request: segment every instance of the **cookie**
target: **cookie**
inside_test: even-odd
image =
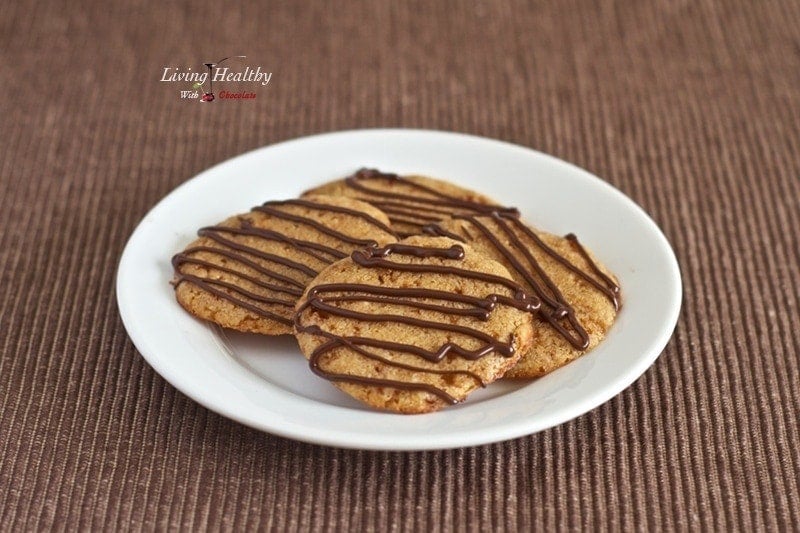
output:
[[[480,216],[461,216],[426,228],[429,233],[459,238],[503,264],[510,272],[514,280],[542,301],[534,325],[534,341],[516,366],[507,373],[506,377],[529,378],[541,376],[566,364],[595,347],[602,340],[614,321],[620,306],[620,288],[613,274],[596,259],[572,234],[562,237],[532,229],[516,215],[507,212]]]
[[[198,317],[235,330],[272,335],[292,333],[293,308],[309,282],[327,266],[349,255],[351,251],[368,246],[381,246],[397,240],[385,215],[372,206],[351,198],[313,195],[302,199],[267,202],[248,213],[232,217],[217,225],[199,230],[199,238],[172,259],[175,275],[173,282],[177,300],[187,311]]]
[[[462,188],[444,181],[422,176],[401,176],[372,169],[361,169],[351,176],[343,179],[331,182],[310,190],[305,194],[325,194],[350,197],[365,201],[379,208],[388,215],[394,230],[402,237],[421,234],[424,226],[450,217],[456,214],[469,214],[488,213],[499,209],[516,213],[516,209],[503,207],[490,198],[474,191]]]
[[[474,390],[499,378],[529,349],[533,327],[531,311],[539,304],[511,279],[506,268],[468,246],[447,238],[418,236],[382,247],[360,250],[326,268],[309,286],[296,307],[295,332],[301,349],[316,374],[331,381],[346,393],[375,408],[403,413],[425,413],[462,401]]]

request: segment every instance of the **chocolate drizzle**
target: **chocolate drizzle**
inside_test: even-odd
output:
[[[373,169],[363,168],[344,180],[346,185],[359,193],[357,198],[370,203],[385,212],[395,228],[403,228],[398,233],[403,237],[420,234],[426,225],[460,214],[486,214],[497,211],[507,213],[519,213],[516,209],[467,200],[446,194],[393,173],[386,173]],[[369,182],[386,182],[393,188],[400,187],[406,192],[395,192],[381,188],[370,187]]]
[[[496,286],[501,295],[496,292],[480,297],[424,288],[407,288],[387,287],[353,283],[337,283],[317,285],[309,290],[306,301],[298,307],[295,316],[295,328],[298,333],[306,333],[327,338],[326,342],[316,348],[310,356],[310,367],[315,373],[328,380],[427,392],[434,394],[449,403],[457,403],[456,399],[440,388],[428,384],[330,372],[324,368],[325,356],[335,349],[345,346],[368,359],[406,370],[443,375],[466,375],[472,377],[481,387],[486,385],[475,373],[459,370],[434,369],[409,365],[390,360],[368,349],[374,348],[412,354],[430,363],[437,363],[452,355],[473,361],[490,354],[512,357],[515,353],[514,346],[472,327],[454,324],[449,320],[432,320],[391,313],[365,313],[337,305],[348,302],[373,302],[391,306],[421,309],[452,316],[465,316],[486,322],[497,305],[505,305],[532,312],[539,308],[539,300],[525,292],[517,283],[503,277],[453,266],[447,263],[463,261],[464,249],[457,244],[447,248],[428,247],[394,243],[381,248],[368,248],[352,252],[351,259],[362,268],[441,275],[481,281]],[[318,326],[304,324],[303,317],[309,312],[367,322],[395,323],[457,334],[477,341],[479,346],[471,350],[453,342],[448,342],[432,351],[412,344],[355,336],[342,336],[324,330]],[[436,264],[391,261],[391,256],[405,256],[442,259]]]
[[[279,219],[290,221],[328,236],[342,243],[336,248],[316,242],[292,237],[278,231],[256,227],[246,215],[238,218],[239,226],[218,225],[199,229],[198,235],[213,241],[213,245],[192,246],[172,258],[175,277],[172,283],[175,288],[182,282],[192,283],[203,290],[263,317],[291,326],[291,311],[309,281],[318,274],[317,270],[302,262],[292,260],[237,241],[236,236],[256,238],[258,242],[278,242],[290,246],[304,256],[326,265],[345,257],[354,249],[379,245],[372,239],[360,239],[333,229],[311,218],[282,210],[282,206],[296,206],[316,211],[337,213],[358,218],[396,238],[395,233],[384,223],[366,213],[343,207],[316,202],[306,199],[267,202],[252,209]],[[240,281],[272,295],[268,296],[247,289],[242,284],[182,272],[181,265],[195,265],[233,276]],[[269,308],[275,306],[287,309],[285,317]],[[275,269],[281,267],[288,272],[282,274]],[[219,261],[210,261],[208,254]],[[247,274],[250,269],[257,275]],[[205,258],[197,254],[206,254]]]
[[[519,277],[525,280],[526,286],[540,299],[542,304],[536,312],[539,318],[551,326],[576,349],[581,350],[588,348],[590,340],[588,334],[576,316],[575,311],[532,253],[531,249],[535,247],[584,280],[607,297],[617,311],[620,306],[620,287],[608,276],[601,271],[574,234],[570,234],[565,237],[586,261],[592,271],[592,275],[581,269],[549,246],[533,231],[521,221],[518,214],[496,211],[487,216],[465,215],[456,215],[455,218],[466,221],[470,226],[475,228],[513,268]],[[429,234],[456,237],[466,243],[465,239],[435,224],[424,226],[424,231]],[[510,242],[511,246],[507,246],[482,220],[491,219]],[[465,227],[463,231],[468,235],[468,240],[475,240]],[[530,244],[521,242],[520,234],[526,238]]]

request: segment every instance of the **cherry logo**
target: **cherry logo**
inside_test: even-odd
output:
[[[246,58],[246,56],[230,56],[220,60],[215,63],[204,63],[208,70],[209,91],[206,91],[204,87],[204,83],[196,82],[193,86],[194,89],[202,89],[202,95],[200,99],[201,102],[211,102],[215,100],[215,96],[213,90],[213,69],[229,59],[236,58]]]

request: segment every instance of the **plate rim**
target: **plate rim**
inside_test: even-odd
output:
[[[504,441],[533,434],[567,422],[593,410],[627,389],[645,373],[660,356],[676,328],[682,303],[683,281],[675,252],[663,232],[643,208],[614,186],[588,171],[569,162],[529,147],[505,141],[464,133],[431,129],[397,128],[363,128],[319,133],[286,140],[252,149],[212,165],[184,181],[160,199],[139,221],[126,242],[117,266],[115,287],[117,306],[127,334],[140,354],[159,376],[176,389],[209,410],[247,426],[279,436],[309,443],[343,448],[390,451],[415,451],[460,448]],[[144,227],[171,199],[189,187],[201,187],[206,181],[211,180],[219,169],[264,151],[310,141],[322,141],[328,137],[340,137],[365,134],[378,135],[420,135],[491,144],[504,149],[511,149],[541,158],[580,174],[625,203],[637,213],[638,217],[659,240],[659,247],[668,252],[668,267],[673,282],[668,317],[659,329],[659,334],[651,341],[648,356],[640,358],[616,379],[614,387],[602,387],[575,403],[557,419],[544,423],[522,420],[496,428],[490,434],[478,427],[446,437],[437,436],[437,440],[423,443],[392,436],[393,444],[387,445],[386,436],[370,439],[358,434],[358,443],[353,441],[350,431],[326,429],[322,435],[310,434],[306,431],[289,426],[255,421],[233,410],[221,407],[193,390],[157,357],[142,349],[146,342],[143,334],[135,327],[136,321],[124,300],[124,283],[125,265],[129,262],[135,240]],[[395,414],[376,412],[385,416],[404,416]]]

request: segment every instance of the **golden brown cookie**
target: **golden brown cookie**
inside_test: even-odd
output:
[[[345,392],[375,408],[404,413],[425,413],[464,400],[470,392],[501,377],[529,347],[532,330],[532,317],[529,308],[538,305],[511,278],[504,267],[468,246],[447,238],[417,236],[377,249],[364,249],[328,267],[314,279],[298,303],[295,318],[295,331],[300,346],[314,372],[331,381]]]
[[[294,306],[308,284],[319,272],[332,263],[349,255],[353,250],[367,246],[380,246],[397,240],[386,215],[370,205],[351,198],[311,195],[302,199],[267,202],[248,213],[232,217],[217,225],[199,230],[199,238],[172,259],[175,272],[174,283],[177,301],[191,314],[231,329],[273,335],[291,333]]]
[[[394,230],[402,237],[421,234],[424,226],[450,217],[456,214],[466,214],[487,213],[498,209],[516,212],[516,210],[503,207],[489,197],[444,181],[422,176],[401,176],[372,169],[361,169],[351,176],[322,185],[304,194],[326,194],[356,198],[376,206],[388,215]]]
[[[534,325],[534,341],[515,367],[507,373],[505,377],[526,378],[541,376],[566,364],[595,347],[603,338],[615,319],[620,304],[620,290],[614,275],[596,260],[593,255],[580,244],[574,235],[560,237],[533,229],[512,213],[496,213],[491,215],[458,217],[428,228],[428,232],[458,237],[503,264],[510,272],[514,280],[542,301]]]

